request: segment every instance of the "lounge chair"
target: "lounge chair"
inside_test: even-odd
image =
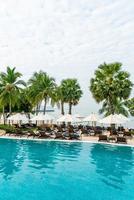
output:
[[[34,139],[35,135],[35,134],[32,130],[28,132],[27,135],[27,139],[29,137],[33,137]]]
[[[90,136],[94,136],[95,135],[95,131],[94,130],[90,130],[90,134],[89,132]]]
[[[87,136],[91,135],[90,134],[90,130],[84,129],[82,129],[83,134]]]
[[[99,140],[97,141],[101,141],[99,142],[103,141],[107,142],[108,140],[108,139],[107,135],[99,135]]]
[[[55,139],[66,139],[66,135],[65,137],[62,132],[55,132]]]
[[[15,134],[16,137],[21,137],[23,135],[21,131],[19,129]]]
[[[114,136],[109,136],[108,139],[109,142],[115,143],[116,141],[116,137]]]
[[[70,133],[69,135],[69,139],[73,139],[78,140],[80,139],[80,135],[77,133]]]
[[[66,132],[62,132],[63,139],[70,139],[70,135],[67,130]]]
[[[124,137],[117,136],[117,141],[115,142],[120,143],[127,144],[127,139]]]
[[[132,136],[131,132],[125,132],[124,135],[125,136],[129,138],[132,138]]]
[[[38,138],[51,138],[51,134],[45,131],[39,131],[39,135]]]

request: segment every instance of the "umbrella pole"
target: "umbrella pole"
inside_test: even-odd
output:
[[[115,124],[111,124],[111,134],[115,128]]]

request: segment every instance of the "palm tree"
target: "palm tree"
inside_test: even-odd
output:
[[[58,86],[58,88],[57,86],[53,92],[51,100],[51,104],[54,108],[55,104],[58,108],[59,110],[61,107],[61,114],[64,115],[65,114],[64,109],[64,103],[62,91],[60,86]]]
[[[53,92],[55,90],[56,86],[55,79],[52,77],[51,77],[46,73],[42,71],[38,71],[40,72],[35,72],[28,82],[29,86],[29,92],[30,90],[29,95],[31,100],[34,106],[38,106],[41,105],[42,102],[44,102],[44,115],[46,111],[46,106],[50,99],[52,98]]]
[[[53,107],[55,104],[56,104],[58,108],[61,108],[61,114],[64,115],[65,114],[64,107],[65,103],[68,103],[66,89],[64,87],[64,81],[62,81],[60,85],[60,87],[59,85],[53,93],[52,102]]]
[[[61,114],[64,115],[65,113],[64,109],[64,105],[67,101],[66,91],[64,89],[64,83],[62,80],[61,84],[58,89],[59,93],[58,92],[60,101],[61,110]]]
[[[33,106],[30,100],[28,95],[29,93],[29,92],[28,88],[26,88],[22,90],[19,96],[17,103],[13,109],[13,112],[24,112],[30,114],[28,113],[32,112]]]
[[[93,96],[97,103],[103,102],[103,106],[101,112],[105,112],[111,114],[119,113],[117,112],[119,111],[117,108],[117,101],[119,106],[120,102],[122,102],[126,100],[130,95],[133,85],[129,78],[130,78],[129,72],[123,71],[121,69],[122,64],[117,62],[115,63],[107,64],[105,63],[99,66],[97,70],[95,72],[95,77],[91,79],[90,84],[90,91],[91,91]]]
[[[130,114],[133,116],[134,116],[134,97],[130,99],[129,99],[125,102],[125,106],[126,105],[128,109]]]
[[[116,97],[114,104],[113,103],[115,113],[117,114],[121,114],[127,117],[128,117],[129,114],[127,106],[124,104],[126,103],[121,101],[117,98]],[[100,114],[103,114],[103,112],[105,117],[111,114],[111,111],[109,106],[107,102],[108,101],[104,101],[102,105],[102,107],[99,111]]]
[[[12,112],[12,108],[17,102],[18,98],[23,86],[26,86],[25,82],[22,80],[20,80],[20,78],[22,75],[21,73],[17,72],[16,73],[16,68],[13,68],[7,67],[7,71],[5,72],[0,73],[0,102],[3,106],[3,112],[4,114],[4,109],[8,104],[9,110],[10,115]]]
[[[72,114],[72,106],[73,106],[77,105],[79,101],[82,96],[83,93],[77,80],[78,79],[66,79],[62,81],[61,84],[61,89],[63,93],[64,101],[62,103],[66,102],[67,103],[69,104],[69,112],[67,113]]]

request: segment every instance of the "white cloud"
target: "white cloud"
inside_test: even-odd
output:
[[[43,69],[52,75],[56,77],[58,81],[63,78],[68,77],[77,77],[79,80],[85,93],[81,102],[77,109],[82,112],[86,113],[95,110],[98,108],[88,91],[89,80],[93,74],[98,65],[104,61],[108,62],[117,61],[123,62],[124,68],[132,73],[132,79],[134,79],[133,57],[134,45],[134,0],[125,0],[77,0],[41,0],[0,0],[1,5],[0,8],[0,70],[1,70],[8,65],[17,67],[17,69],[24,73],[25,77],[27,78],[36,70]]]

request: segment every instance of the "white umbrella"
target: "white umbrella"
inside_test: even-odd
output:
[[[0,117],[0,123],[3,124],[4,122],[4,118],[2,114]]]
[[[73,123],[77,123],[81,122],[81,120],[72,115],[68,114],[61,116],[58,120],[57,118],[57,122],[64,122],[68,123],[69,122]]]
[[[39,113],[39,114],[35,116],[32,118],[31,117],[31,121],[53,121],[55,118],[52,116],[47,114]]]
[[[126,122],[130,120],[125,116],[121,114],[118,115],[120,119],[125,121]]]
[[[35,118],[35,114],[30,113],[29,117],[30,115],[30,121],[34,116]]]
[[[12,115],[7,118],[7,120],[12,121],[25,121],[29,120],[27,116],[25,115],[27,114],[22,113],[24,114],[20,113],[18,113],[13,115]]]
[[[91,114],[83,119],[83,121],[88,122],[97,122],[99,118],[97,114],[91,113],[93,114]]]
[[[126,122],[120,118],[119,115],[116,114],[112,115],[112,114],[108,116],[100,120],[99,119],[99,123],[106,124],[121,124]]]
[[[26,114],[22,113],[16,113],[18,114],[14,114],[8,117],[7,120],[15,123],[15,124],[19,122],[20,124],[20,122],[24,123],[28,123],[29,121],[28,115],[27,117]]]

